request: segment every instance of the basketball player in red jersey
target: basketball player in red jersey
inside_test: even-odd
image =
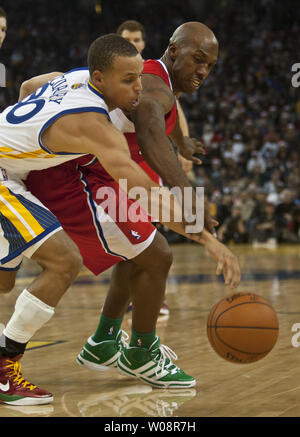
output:
[[[117,30],[116,33],[126,39],[134,45],[141,55],[146,45],[145,37],[146,39],[145,29],[143,25],[139,22],[135,20],[127,20],[120,25]],[[180,104],[179,100],[177,100],[177,108],[179,120],[179,124],[183,134],[183,136],[189,136],[189,130],[187,121],[184,113]],[[180,163],[185,173],[189,173],[193,167],[193,163],[179,154],[177,156]]]
[[[116,33],[124,38],[136,47],[141,55],[146,45],[146,38],[145,29],[143,25],[139,22],[135,20],[127,20],[120,25],[117,30]],[[189,136],[188,124],[183,111],[179,102],[177,99],[177,109],[180,127],[184,136]],[[180,163],[185,173],[188,173],[192,170],[193,164],[191,161],[187,160],[179,154],[177,156]],[[159,314],[160,320],[165,320],[169,315],[169,308],[166,299],[164,299]],[[140,165],[144,167],[145,171],[158,183],[162,182],[161,181],[160,177],[148,167],[144,161],[140,161]],[[128,312],[132,310],[132,305],[130,304],[127,311]]]
[[[171,252],[167,245],[162,244],[155,249],[163,264],[153,256],[152,244],[136,256],[132,256],[134,249],[130,252],[129,260],[125,261],[128,249],[119,246],[120,251],[113,250],[101,238],[101,218],[95,212],[97,205],[96,192],[99,186],[104,185],[113,187],[111,177],[92,158],[89,162],[77,163],[78,177],[74,168],[57,167],[58,173],[46,171],[36,175],[32,174],[27,183],[33,193],[49,207],[59,219],[64,228],[79,246],[85,265],[96,274],[115,264],[110,287],[97,330],[87,342],[78,357],[78,362],[86,367],[96,370],[103,370],[110,366],[118,366],[120,372],[139,378],[156,387],[185,388],[195,385],[195,379],[187,375],[171,361],[177,356],[168,348],[160,344],[155,328],[160,306],[164,296],[166,278],[171,264]],[[212,32],[204,25],[195,22],[184,24],[177,29],[171,38],[169,46],[160,61],[146,61],[142,79],[144,90],[141,96],[140,104],[131,116],[136,132],[127,132],[132,158],[141,163],[145,158],[152,169],[159,174],[168,185],[182,188],[191,186],[180,166],[168,138],[170,133],[181,153],[188,159],[199,162],[193,155],[202,148],[195,140],[184,138],[176,120],[175,95],[181,92],[191,93],[198,89],[216,61],[218,53],[218,44]],[[240,271],[236,257],[210,234],[205,229],[202,233],[209,243],[204,245],[218,262],[217,273],[224,272],[226,285],[236,288],[240,280]],[[121,325],[123,316],[130,298],[133,303],[132,334],[129,348],[123,347]],[[121,118],[125,132],[132,129],[132,121]],[[133,232],[132,248],[134,248],[134,238],[139,236],[139,232]],[[80,203],[87,205],[84,209],[76,209]],[[139,145],[143,155],[139,154]],[[119,245],[117,236],[115,243]],[[206,226],[210,225],[207,219]],[[141,374],[143,368],[146,372]]]

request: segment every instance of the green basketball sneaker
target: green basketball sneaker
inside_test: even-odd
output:
[[[83,347],[80,353],[77,357],[77,363],[91,370],[101,371],[105,371],[112,367],[113,368],[117,367],[117,361],[120,356],[122,350],[126,348],[129,345],[125,342],[129,337],[125,331],[120,330],[118,334],[116,339],[112,340],[107,340],[97,343],[90,336],[89,338]]]
[[[129,375],[137,378],[157,388],[188,388],[196,385],[195,379],[187,374],[173,363],[172,360],[177,360],[177,355],[168,347],[164,345],[160,345],[160,340],[157,336],[155,340],[149,349],[138,347],[130,347],[130,346],[122,351],[118,360],[117,364],[119,372],[128,376]]]

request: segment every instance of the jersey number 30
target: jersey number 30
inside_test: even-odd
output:
[[[31,94],[27,100],[23,100],[15,105],[11,110],[6,116],[7,121],[12,124],[19,124],[26,121],[31,118],[39,112],[44,107],[45,103],[44,99],[40,98],[50,84],[47,83],[40,88],[42,89],[37,90],[35,93]],[[28,113],[23,113],[21,109],[29,105],[35,105]],[[20,116],[17,112],[21,112]]]

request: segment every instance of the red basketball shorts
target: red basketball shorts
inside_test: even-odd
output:
[[[132,259],[149,247],[155,237],[156,229],[146,214],[140,211],[141,220],[136,221],[126,217],[126,213],[130,208],[134,201],[128,198],[126,194],[119,189],[119,185],[108,175],[103,174],[103,169],[98,163],[88,166],[78,166],[75,160],[61,165],[41,171],[31,172],[25,183],[29,191],[37,197],[58,219],[65,231],[77,245],[83,258],[84,265],[97,276],[102,272],[121,261]],[[142,160],[139,164],[155,182],[159,183],[159,176]],[[103,191],[107,190],[111,195],[114,191],[115,196],[106,196],[103,200]],[[113,205],[106,198],[112,198]]]

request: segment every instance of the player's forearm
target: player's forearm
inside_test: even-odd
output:
[[[137,136],[138,144],[142,144],[141,149],[144,157],[149,166],[160,175],[165,184],[174,189],[176,187],[180,190],[181,200],[181,205],[182,217],[189,218],[191,224],[192,217],[194,217],[194,226],[199,217],[198,218],[200,207],[204,214],[204,206],[202,209],[201,200],[197,197],[196,192],[191,183],[185,174],[172,147],[168,138],[158,125],[148,124],[148,126],[141,131],[137,130]],[[183,235],[183,232],[173,228],[166,224],[171,229]]]
[[[218,240],[210,233],[204,228],[201,232],[189,233],[186,230],[186,224],[181,222],[177,223],[171,222],[161,221],[162,225],[163,224],[173,231],[179,234],[184,236],[189,239],[198,243],[207,248],[214,259],[216,260],[217,258],[213,252],[212,254],[209,247],[218,243]]]
[[[128,194],[130,198],[135,199],[149,216],[165,225],[175,232],[191,239],[199,242],[200,233],[203,228],[197,230],[196,225],[201,225],[200,221],[188,216],[189,207],[186,215],[182,205],[182,199],[171,192],[168,188],[157,185],[141,168],[138,164],[130,159],[124,154],[119,154],[119,159],[118,166],[103,161],[103,154],[100,158],[104,167],[119,184],[122,189]],[[189,236],[187,225],[193,226],[196,235]]]
[[[171,187],[179,186],[182,190],[186,187],[193,187],[183,171],[175,152],[172,147],[170,141],[163,130],[155,126],[147,126],[146,128],[137,130],[137,140],[145,160],[148,164],[163,180],[165,184]]]
[[[64,73],[56,72],[51,72],[53,73],[49,73],[37,76],[23,82],[20,88],[19,99],[17,100],[21,101],[22,100],[33,93],[43,85],[47,82]]]
[[[168,188],[159,186],[149,179],[147,175],[142,171],[134,171],[134,174],[128,171],[128,164],[126,172],[127,178],[123,178],[122,168],[120,169],[119,176],[122,179],[114,179],[119,183],[121,188],[126,191],[129,197],[136,200],[147,214],[152,217],[153,220],[158,221],[166,226],[171,230],[192,240],[201,243],[200,235],[202,231],[201,220],[198,221],[194,220],[192,224],[190,219],[188,222],[184,214],[180,198],[176,197]],[[188,226],[193,226],[193,230],[194,234],[190,234]],[[140,185],[134,186],[134,185],[138,180]]]

